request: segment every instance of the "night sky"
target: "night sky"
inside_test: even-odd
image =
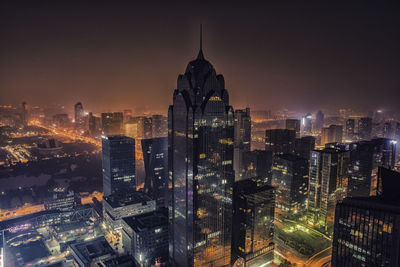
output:
[[[306,4],[276,4],[244,1],[236,4],[220,1],[188,1],[171,3],[167,1],[139,3],[132,1],[67,1],[32,1],[25,3],[0,3],[0,104],[17,104],[23,101],[38,105],[58,103],[70,106],[80,100],[86,109],[97,112],[127,108],[147,107],[154,110],[166,112],[175,88],[178,74],[183,73],[188,62],[196,57],[199,47],[199,24],[203,23],[203,49],[205,56],[225,78],[232,105],[238,108],[248,105],[255,109],[269,109],[284,108],[313,111],[320,108],[350,107],[371,110],[378,108],[400,109],[400,7],[377,1],[372,5],[361,1],[339,5],[320,4],[311,1]]]

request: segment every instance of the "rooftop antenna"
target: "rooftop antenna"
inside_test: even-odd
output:
[[[202,51],[202,24],[200,24],[200,51]]]

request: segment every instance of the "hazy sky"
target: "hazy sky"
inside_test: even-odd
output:
[[[27,102],[34,104],[59,103],[72,106],[76,101],[81,101],[86,109],[97,111],[148,106],[153,109],[166,111],[171,102],[178,74],[183,73],[188,62],[196,57],[199,47],[199,22],[203,23],[203,48],[205,56],[225,78],[232,105],[236,107],[250,106],[257,109],[279,108],[283,107],[302,110],[332,107],[357,107],[368,109],[387,107],[400,109],[400,7],[377,1],[367,5],[364,1],[342,4],[330,5],[309,1],[307,5],[282,4],[242,1],[236,4],[220,1],[185,1],[181,2],[123,1],[32,1],[25,3],[6,3],[2,1],[0,5],[0,104]]]

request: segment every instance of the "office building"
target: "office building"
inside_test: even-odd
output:
[[[321,138],[321,146],[325,146],[325,144],[332,143],[341,143],[343,138],[343,127],[340,125],[330,125],[329,127],[323,128],[322,127]]]
[[[372,136],[372,118],[366,117],[362,118],[360,118],[358,122],[358,135],[360,140],[370,140]]]
[[[104,197],[102,203],[103,201],[103,213],[104,221],[108,227],[115,230],[117,229],[121,229],[122,225],[121,219],[124,218],[138,215],[151,212],[156,210],[156,202],[144,193],[139,191],[135,191],[130,193],[124,194],[116,194]]]
[[[398,189],[400,185],[400,173],[388,170],[380,167],[379,171],[382,182],[382,192],[379,196],[365,197],[347,198],[337,204],[336,209],[334,232],[332,250],[332,266],[335,267],[339,266],[343,267],[352,266],[400,266],[400,246],[399,242],[400,238],[400,201],[398,193]]]
[[[315,137],[311,136],[304,136],[306,137],[298,138],[295,141],[295,153],[296,155],[306,159],[309,160],[310,160],[311,154],[311,150],[312,152],[315,148],[315,144],[316,140]]]
[[[234,179],[233,160],[234,136],[234,113],[232,108],[229,104],[229,98],[222,75],[217,75],[213,66],[205,59],[201,47],[197,58],[189,63],[184,74],[178,76],[178,84],[173,96],[173,104],[169,108],[169,170],[171,182],[170,229],[170,258],[172,266],[229,266],[231,258],[232,192]]]
[[[135,145],[135,140],[125,136],[107,136],[109,137],[102,136],[102,159],[103,181],[103,187],[104,195],[107,196],[118,192],[122,192],[135,189],[136,185],[136,168]]]
[[[300,126],[301,124],[300,120],[296,119],[286,119],[285,123],[287,131],[288,130],[294,130],[296,133],[296,138],[300,138],[300,134],[301,134],[300,130]]]
[[[104,236],[100,236],[100,237],[87,241],[70,245],[70,249],[74,262],[74,266],[85,267],[99,266],[102,261],[116,257],[116,254],[112,248],[108,243]]]
[[[275,211],[277,218],[283,218],[301,214],[305,211],[306,205],[306,200],[308,188],[308,161],[305,159],[292,154],[283,154],[274,156],[272,170],[272,186],[276,188],[275,201]]]
[[[309,223],[318,226],[323,230],[329,234],[332,232],[334,217],[334,211],[337,201],[342,199],[346,196],[348,180],[348,170],[350,159],[350,155],[349,151],[343,151],[339,149],[325,148],[324,150],[312,150],[309,171],[308,205],[308,213]]]
[[[323,127],[324,125],[324,113],[322,111],[318,111],[316,115],[315,126],[316,131],[320,132]]]
[[[272,166],[272,151],[256,150],[253,151],[248,151],[243,154],[243,167],[241,175],[241,180],[251,179],[255,179],[259,185],[270,185],[271,183],[272,174],[271,170]]]
[[[154,138],[167,137],[168,133],[168,118],[164,116],[156,114],[154,116],[153,114],[151,118],[152,126],[151,132],[152,134],[152,138]]]
[[[102,113],[101,115],[102,129],[102,133],[104,136],[117,135],[121,135],[123,132],[123,113],[121,112],[115,112],[113,113]]]
[[[237,264],[233,266],[259,266],[260,262],[267,263],[273,261],[274,255],[274,245],[273,241],[274,229],[274,188],[267,185],[257,187],[257,183],[251,180],[235,181],[233,197],[233,216],[232,257],[232,264]]]
[[[143,139],[141,140],[143,153],[143,158],[145,169],[145,177],[144,188],[145,192],[151,196],[157,203],[158,207],[168,207],[168,137],[160,137],[162,138]]]
[[[233,165],[235,173],[235,181],[242,180],[243,160],[244,153],[250,151],[251,147],[251,126],[250,107],[242,110],[235,110],[234,119],[234,163]]]
[[[155,266],[168,263],[168,248],[169,244],[168,233],[168,217],[159,211],[154,211],[143,215],[132,216],[122,219],[122,241],[124,246],[125,252],[133,256],[140,266],[147,267]]]
[[[295,130],[279,129],[274,129],[270,130],[266,130],[265,147],[265,151],[270,151],[274,154],[294,153],[296,134]]]
[[[75,123],[76,127],[81,129],[85,127],[85,123],[86,117],[85,119],[85,114],[82,103],[80,102],[79,102],[74,105],[74,115]]]
[[[308,113],[306,115],[302,117],[302,126],[301,124],[303,131],[303,135],[311,135],[312,133],[312,114]]]
[[[346,140],[350,140],[351,142],[355,137],[355,120],[353,119],[348,119],[346,120],[345,131],[345,136]]]

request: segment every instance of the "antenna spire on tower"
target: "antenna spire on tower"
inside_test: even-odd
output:
[[[202,51],[202,24],[200,24],[200,51]]]

